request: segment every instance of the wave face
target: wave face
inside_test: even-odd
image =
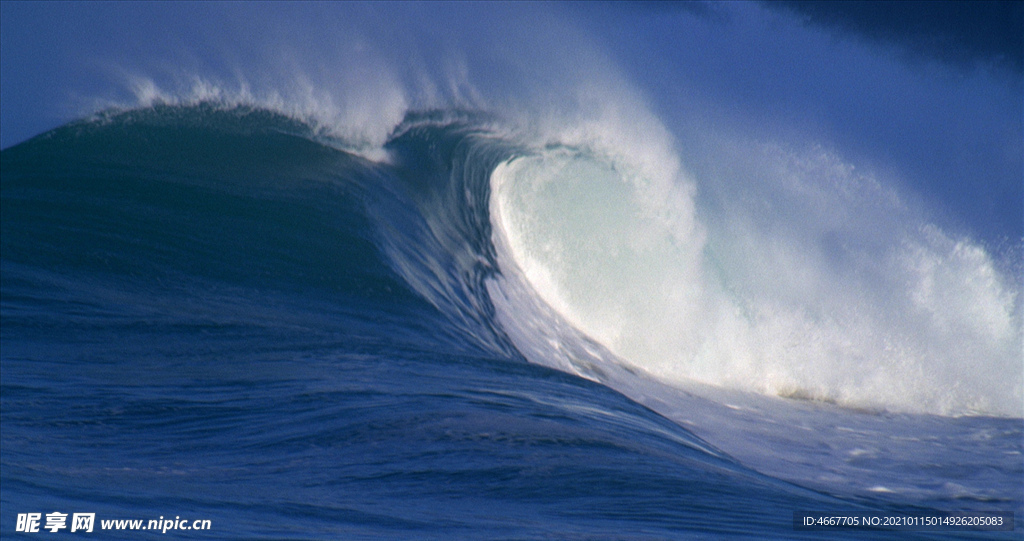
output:
[[[197,513],[217,524],[213,537],[281,538],[296,535],[363,538],[607,536],[607,532],[643,532],[646,536],[801,537],[790,522],[796,508],[841,513],[926,506],[941,510],[1021,510],[1019,291],[981,248],[884,204],[884,191],[823,155],[811,160],[772,147],[759,160],[779,168],[766,203],[818,214],[774,231],[756,211],[765,198],[741,198],[724,183],[702,201],[679,165],[659,150],[632,153],[606,131],[551,133],[509,128],[500,118],[457,109],[408,113],[377,149],[357,148],[293,114],[261,106],[201,100],[111,111],[65,126],[2,152],[3,531],[19,512],[83,507],[112,517]],[[853,227],[828,227],[836,212],[854,213],[898,232],[891,240]],[[829,178],[829,189],[807,194],[811,174]],[[766,437],[778,451],[762,453]]]

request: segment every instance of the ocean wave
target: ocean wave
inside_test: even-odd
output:
[[[799,396],[850,407],[949,415],[984,414],[1019,417],[1022,387],[1019,359],[1021,316],[1019,288],[979,243],[945,233],[906,205],[897,193],[820,148],[799,152],[772,146],[730,169],[735,178],[710,183],[700,196],[675,157],[663,168],[654,163],[666,150],[637,159],[607,134],[615,122],[601,123],[590,136],[567,127],[565,144],[550,130],[543,135],[504,125],[496,115],[454,110],[410,114],[395,127],[372,161],[351,148],[343,139],[288,111],[219,100],[182,104],[164,102],[139,108],[108,111],[48,134],[27,147],[60,140],[60,153],[84,146],[120,145],[117,156],[175,170],[182,152],[191,152],[191,160],[225,164],[223,184],[203,187],[244,196],[313,198],[311,194],[330,186],[338,200],[368,221],[373,243],[405,285],[493,350],[529,352],[527,359],[568,369],[585,365],[595,372],[625,365],[669,384],[701,383],[785,397]],[[562,329],[546,351],[515,327]],[[307,179],[276,179],[263,173],[285,164]],[[260,182],[239,183],[247,171],[260,171]],[[754,174],[761,182],[740,182]]]
[[[876,230],[846,230],[844,244],[757,227],[756,215],[740,221],[734,212],[751,209],[745,200],[717,214],[705,207],[677,163],[661,169],[607,148],[607,136],[533,139],[490,114],[459,110],[410,113],[371,159],[297,117],[253,105],[207,102],[112,110],[43,135],[3,152],[3,228],[5,332],[28,333],[60,314],[75,337],[108,336],[132,344],[151,334],[176,345],[191,330],[244,337],[254,325],[265,339],[299,333],[302,342],[330,343],[332,334],[372,335],[386,325],[389,339],[355,348],[403,347],[443,357],[458,356],[540,365],[581,376],[654,411],[659,425],[582,403],[561,404],[587,423],[645,425],[706,467],[775,484],[763,474],[831,494],[947,506],[965,494],[1003,498],[1013,490],[989,479],[931,490],[933,471],[891,459],[863,468],[863,450],[895,445],[906,458],[931,453],[936,442],[951,449],[980,430],[1001,434],[978,450],[994,468],[1011,471],[1019,419],[935,420],[899,411],[1014,416],[1013,356],[1015,291],[982,248],[900,215],[891,218],[903,234],[884,240]],[[819,209],[822,193],[799,189],[805,180],[789,164],[775,180],[793,183],[785,197],[822,214],[805,218],[800,233],[815,233],[821,220],[836,213],[898,208],[898,199],[833,161],[801,166],[829,173],[845,190],[824,198],[835,210]],[[808,434],[831,451],[807,463]],[[972,363],[975,375],[965,376],[958,364],[971,355]],[[762,453],[764,440],[778,442],[775,453]],[[546,405],[553,398],[534,393],[527,399]],[[869,251],[865,246],[886,257],[859,259]],[[959,451],[935,461],[959,460]]]

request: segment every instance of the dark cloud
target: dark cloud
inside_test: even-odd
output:
[[[872,40],[892,44],[914,54],[922,54],[953,64],[972,66],[979,64],[1006,68],[1019,72],[1024,71],[1024,1],[927,1],[917,0],[895,1],[822,1],[791,0],[763,3],[770,9],[785,10],[800,16],[808,23],[855,33]]]

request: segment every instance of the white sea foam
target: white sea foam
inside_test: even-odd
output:
[[[802,152],[772,144],[746,150],[747,160],[734,159],[729,179],[711,179],[710,205],[695,212],[690,184],[667,186],[644,176],[653,174],[584,149],[551,148],[503,164],[494,172],[494,220],[512,256],[509,272],[521,271],[540,296],[575,326],[632,364],[666,381],[696,381],[789,397],[835,402],[853,407],[947,414],[1021,415],[1021,317],[1019,285],[997,269],[991,256],[977,243],[948,234],[903,203],[897,192],[818,146]],[[684,222],[665,220],[665,216],[684,217]]]

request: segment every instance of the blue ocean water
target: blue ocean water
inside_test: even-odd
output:
[[[1020,539],[1020,531],[986,532],[801,531],[793,527],[794,510],[832,514],[1010,512],[1022,521],[1022,421],[997,402],[971,402],[973,390],[916,409],[862,399],[871,386],[847,393],[796,383],[773,394],[682,380],[652,365],[639,366],[627,339],[621,353],[595,339],[602,324],[571,313],[599,309],[592,299],[563,285],[577,279],[594,295],[616,298],[601,285],[620,278],[617,255],[601,260],[603,246],[640,258],[620,236],[648,224],[643,212],[620,211],[634,180],[615,157],[573,144],[535,144],[502,130],[495,118],[462,111],[411,112],[374,155],[347,147],[308,123],[262,107],[204,101],[115,110],[72,123],[2,151],[1,268],[2,537],[53,534],[15,534],[17,513],[94,512],[99,519],[208,518],[209,531],[101,532],[105,539],[153,536],[230,539],[563,539],[903,538]],[[599,250],[589,252],[575,226],[596,231]],[[590,274],[571,260],[579,245]],[[666,280],[662,271],[649,270],[650,281]],[[580,188],[573,178],[599,179]]]

